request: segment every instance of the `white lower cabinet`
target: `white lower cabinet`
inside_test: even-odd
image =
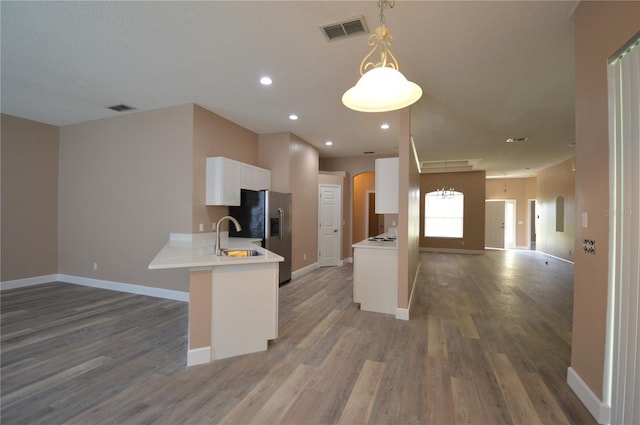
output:
[[[361,310],[392,314],[396,314],[397,305],[398,259],[398,253],[397,248],[386,249],[382,248],[360,247],[354,244],[353,298],[354,302],[359,303]]]
[[[278,262],[268,263],[218,267],[214,267],[212,275],[212,310],[211,314],[212,326],[212,360],[219,359],[266,350],[268,341],[278,337],[278,304],[279,300],[278,269]]]

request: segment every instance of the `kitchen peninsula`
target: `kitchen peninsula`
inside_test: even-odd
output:
[[[267,341],[278,337],[278,265],[284,258],[261,247],[259,239],[229,238],[226,233],[221,239],[221,247],[240,252],[250,252],[252,256],[235,257],[226,255],[216,256],[214,252],[215,233],[203,234],[171,234],[169,240],[149,265],[149,269],[186,268],[189,272],[189,321],[188,366],[210,362],[217,359],[266,350]]]

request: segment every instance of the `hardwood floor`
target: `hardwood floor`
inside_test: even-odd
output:
[[[488,251],[484,256],[423,253],[411,321],[399,321],[389,315],[360,311],[352,301],[352,266],[319,269],[280,288],[280,337],[269,345],[268,351],[186,368],[187,307],[184,303],[59,283],[5,291],[1,295],[1,419],[3,424],[212,424],[217,423],[240,424],[335,424],[596,424],[566,383],[566,370],[570,363],[573,265],[540,254],[526,251]]]

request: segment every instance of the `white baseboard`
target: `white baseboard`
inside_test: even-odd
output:
[[[480,255],[485,253],[484,250],[457,249],[441,248],[420,247],[419,250],[421,252],[435,252],[448,253],[467,254]]]
[[[610,421],[611,408],[600,400],[575,371],[572,367],[569,367],[567,373],[567,383],[599,424],[608,424]]]
[[[396,308],[396,311],[395,318],[399,320],[407,320],[408,322],[410,315],[410,309],[406,308]]]
[[[12,280],[0,282],[0,290],[6,290],[26,287],[41,284],[54,282],[59,280],[59,274],[49,274],[51,275],[46,275],[34,277]]]
[[[396,319],[403,320],[410,320],[410,313],[412,309],[415,300],[414,295],[417,284],[418,278],[420,271],[419,267],[415,275],[409,300],[408,304],[408,308],[396,308]]]
[[[142,295],[185,302],[189,302],[189,293],[185,292],[146,286],[103,280],[60,274],[58,280],[63,282],[92,287],[116,291]]]
[[[212,359],[211,352],[211,347],[200,347],[202,348],[190,349],[188,351],[187,366],[192,366],[202,364],[211,363]]]
[[[318,263],[316,262],[305,267],[294,271],[292,273],[292,279],[295,279],[300,277],[315,270],[319,267]]]
[[[353,261],[353,257],[349,257],[345,259],[344,260],[345,263],[351,263],[352,265]]]
[[[55,282],[61,282],[110,290],[148,296],[179,301],[189,302],[189,293],[185,292],[166,289],[145,286],[118,282],[94,279],[63,274],[53,274],[41,276],[2,282],[0,284],[0,290],[4,290],[31,286],[41,284]]]
[[[571,264],[575,264],[575,262],[570,260],[569,260],[550,254],[537,250],[539,251],[535,251],[540,253],[558,260],[566,262]]]

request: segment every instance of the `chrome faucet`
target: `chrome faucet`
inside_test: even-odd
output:
[[[236,231],[240,232],[242,228],[240,224],[234,217],[230,216],[225,216],[218,220],[216,227],[216,236],[214,250],[216,256],[222,256],[222,251],[220,245],[220,226],[221,222],[225,220],[229,220],[234,223]]]

